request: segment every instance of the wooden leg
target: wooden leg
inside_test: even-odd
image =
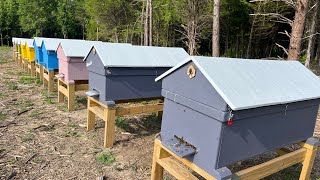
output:
[[[164,168],[159,164],[158,165],[157,160],[168,157],[172,156],[158,145],[158,141],[156,140],[155,139],[154,147],[153,158],[152,169],[151,176],[151,180],[162,180],[163,178],[163,172]]]
[[[69,112],[72,111],[74,111],[75,107],[75,84],[73,83],[71,84],[69,84],[68,87],[68,108]]]
[[[312,148],[304,147],[308,149],[307,150],[305,157],[305,161],[304,159],[303,164],[302,170],[300,176],[299,180],[309,180],[310,178],[311,172],[315,158],[315,157],[317,153],[317,148],[318,150],[317,146],[311,146],[311,147]]]
[[[60,88],[61,85],[62,87],[62,83],[60,79],[58,79],[58,103],[63,103],[64,101],[64,94],[59,90]]]
[[[40,80],[43,81],[44,81],[43,76],[44,70],[43,66],[40,65],[40,73],[39,77],[40,75]]]
[[[48,80],[49,78],[48,83],[48,90],[50,93],[54,92],[54,71],[49,71],[48,74]]]
[[[30,72],[32,77],[36,76],[35,75],[35,66],[34,62],[31,62],[31,72]]]
[[[91,107],[91,102],[90,98],[88,98],[87,113],[87,131],[90,131],[94,129],[95,123],[95,114],[91,111],[89,107]]]
[[[158,118],[161,119],[162,119],[163,113],[163,111],[158,111],[157,114]],[[163,103],[163,100],[159,100],[159,103]]]
[[[104,147],[108,148],[113,146],[114,141],[115,137],[115,117],[116,109],[114,108],[109,107],[104,109],[105,125],[104,142]]]

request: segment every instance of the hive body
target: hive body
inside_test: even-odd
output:
[[[98,92],[100,96],[96,97],[100,102],[105,103],[108,101],[133,100],[134,99],[144,99],[161,97],[161,83],[155,82],[154,79],[164,72],[170,68],[105,68],[98,56],[94,56],[93,54],[89,54],[90,62],[87,62],[88,66],[89,76],[89,90]]]
[[[42,45],[43,62],[44,67],[48,70],[51,71],[59,68],[57,54],[55,51],[49,51],[47,50],[45,45],[43,43]]]
[[[313,133],[320,100],[318,99],[249,109],[244,110],[232,111],[224,100],[203,74],[193,62],[189,62],[173,72],[162,80],[162,94],[165,98],[164,105],[164,112],[162,121],[161,134],[162,143],[167,147],[175,151],[173,140],[177,137],[194,146],[197,150],[197,154],[188,155],[186,158],[214,176],[216,175],[218,170],[233,163],[250,158],[256,155],[277,149],[312,137]],[[196,70],[196,77],[190,78],[187,74],[187,69],[192,65]],[[232,114],[232,124],[228,126],[228,120]]]

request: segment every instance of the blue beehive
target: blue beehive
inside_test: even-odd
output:
[[[41,46],[44,39],[48,39],[50,38],[35,37],[33,43],[33,44],[35,51],[35,62],[41,65],[43,64],[43,55]]]
[[[170,149],[179,156],[187,159],[218,179],[223,179],[221,173],[230,176],[232,172],[225,167],[239,161],[245,160],[256,155],[275,150],[305,140],[312,137],[320,101],[320,79],[299,62],[293,61],[250,60],[206,57],[193,57],[181,63],[160,76],[156,81],[162,80],[162,94],[165,98],[161,132],[161,140],[163,145]]]
[[[60,42],[64,40],[65,39],[43,39],[41,46],[43,62],[42,64],[47,70],[51,71],[59,68],[58,64],[58,60],[56,50]]]

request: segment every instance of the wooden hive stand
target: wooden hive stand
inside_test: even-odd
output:
[[[109,105],[106,105],[91,97],[88,97],[87,118],[87,131],[93,130],[95,126],[95,116],[99,117],[105,121],[104,142],[104,147],[108,148],[112,147],[115,139],[115,116],[133,115],[145,113],[158,112],[162,112],[163,110],[163,104],[161,99],[160,103],[135,106],[118,107],[112,100]]]
[[[35,62],[31,62],[29,60],[27,65],[28,69],[28,74],[31,74],[29,75],[33,77],[34,75],[35,77]]]
[[[14,59],[17,64],[18,66],[19,64],[19,54],[20,53],[16,52],[14,54]]]
[[[26,70],[25,65],[26,65],[26,61],[21,55],[21,66],[23,70]]]
[[[39,63],[35,62],[35,76],[39,78],[40,78],[41,81],[43,81],[43,65],[42,67]]]
[[[18,57],[17,62],[18,60],[18,66],[21,67],[22,67],[22,58],[20,54],[18,52]]]
[[[50,71],[43,67],[43,85],[46,87],[48,87],[48,92],[50,93],[54,92],[54,77],[57,73],[58,75],[58,71],[57,69],[55,70]]]
[[[239,171],[221,179],[252,180],[261,179],[296,164],[301,163],[303,164],[302,169],[300,176],[300,180],[309,180],[314,161],[317,151],[318,145],[318,141],[314,138],[310,138],[305,142],[301,142],[297,144],[302,148],[295,151],[290,151],[286,149],[281,149],[276,151],[279,156],[271,160],[261,164]],[[208,180],[217,180],[212,176],[203,170],[196,165],[184,158],[181,158],[161,144],[161,142],[157,137],[154,144],[153,162],[152,169],[151,180],[163,180],[163,171],[165,170],[169,173],[176,178],[180,180],[198,179],[187,169],[180,165],[182,163],[193,171],[197,173],[204,178]],[[176,159],[177,161],[173,160]]]
[[[76,98],[75,92],[80,91],[87,91],[88,89],[88,80],[74,81],[66,83],[62,78],[58,78],[58,101],[59,103],[63,103],[64,101],[64,97],[67,97],[68,104],[68,108],[69,112],[75,110],[75,96]]]

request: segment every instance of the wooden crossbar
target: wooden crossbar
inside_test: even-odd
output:
[[[28,74],[32,75],[30,76],[35,76],[35,63],[33,62],[28,61],[28,66],[27,64],[28,68]]]
[[[63,103],[64,101],[64,97],[67,97],[68,109],[69,112],[75,110],[75,99],[76,97],[75,92],[82,91],[87,91],[88,89],[88,81],[75,81],[75,83],[67,83],[63,80],[60,77],[58,80],[58,101],[59,103]]]
[[[95,116],[99,117],[105,121],[105,128],[104,147],[108,148],[113,146],[115,133],[115,116],[133,115],[145,113],[156,112],[162,112],[163,110],[163,103],[132,106],[124,106],[118,107],[120,106],[109,107],[106,105],[91,97],[88,97],[87,119],[87,131],[90,131],[94,129],[95,123]]]
[[[58,74],[58,70],[54,70],[50,71],[46,69],[43,66],[43,85],[46,87],[48,87],[48,92],[50,93],[54,92],[54,75]]]
[[[318,146],[313,146],[302,142],[298,143],[302,148],[292,152],[282,149],[280,150],[281,156],[278,157],[264,163],[242,170],[237,172],[232,175],[231,179],[238,180],[242,180],[261,179],[280,171],[291,166],[299,163],[303,163],[302,171],[300,175],[300,180],[309,180],[311,172]],[[175,153],[163,146],[160,140],[156,138],[154,148],[153,162],[152,169],[151,180],[161,180],[163,176],[163,171],[166,170],[177,179],[192,179],[192,175],[189,171],[180,169],[184,167],[181,167],[175,160],[174,162],[172,158],[183,164],[206,179],[215,180],[217,179],[206,172],[196,165],[184,158],[181,158],[175,154]]]

